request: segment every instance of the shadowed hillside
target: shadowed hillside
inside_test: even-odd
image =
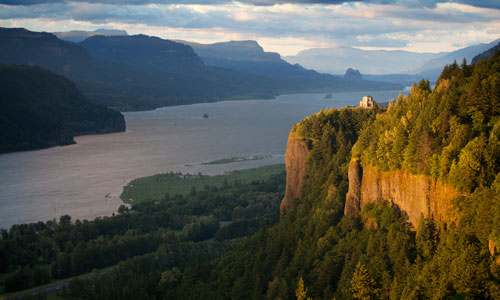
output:
[[[2,108],[0,112],[0,134],[2,141],[0,153],[7,152],[36,149],[59,145],[65,145],[74,143],[73,136],[83,134],[116,132],[125,130],[125,124],[124,117],[118,112],[90,103],[81,93],[71,81],[61,76],[37,67],[32,67],[16,65],[0,65],[0,101]]]

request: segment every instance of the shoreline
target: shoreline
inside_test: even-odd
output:
[[[4,228],[22,221],[35,222],[39,220],[49,220],[64,215],[70,215],[76,219],[93,219],[100,216],[108,216],[116,213],[121,201],[108,199],[105,203],[105,195],[111,192],[111,196],[116,199],[126,184],[133,179],[171,171],[195,174],[199,172],[212,175],[220,174],[232,170],[253,168],[264,165],[282,163],[285,158],[277,156],[284,153],[286,145],[286,136],[293,125],[311,113],[317,112],[327,106],[339,107],[347,105],[360,95],[370,91],[354,92],[350,91],[335,94],[331,104],[325,104],[324,93],[281,95],[273,101],[226,100],[214,106],[203,103],[196,103],[203,106],[190,108],[184,104],[183,108],[161,110],[157,113],[146,112],[138,114],[126,114],[128,134],[119,133],[80,136],[76,138],[77,144],[71,147],[51,148],[20,154],[12,153],[2,157],[4,182],[4,220],[1,224]],[[218,146],[208,152],[200,148],[211,143],[212,138],[208,137],[207,124],[219,129],[229,128],[238,121],[236,128],[243,134],[259,134],[258,138],[245,138],[244,146],[238,146],[229,140],[226,147]],[[258,154],[273,154],[270,159],[186,167],[186,164],[200,164],[235,157],[249,156]],[[265,109],[264,120],[270,124],[276,124],[276,129],[271,131],[264,125],[254,125],[260,116],[259,109]],[[211,117],[207,123],[201,118],[205,108],[210,115],[212,109],[226,114],[224,118]],[[381,99],[398,97],[399,90],[390,92],[378,92]],[[147,139],[139,138],[140,132],[151,132]],[[175,121],[181,128],[167,127]],[[31,164],[36,163],[32,168],[24,167],[26,161]],[[214,138],[220,145],[222,137],[218,136]],[[237,112],[241,117],[235,115],[234,108],[241,107]],[[140,126],[136,128],[131,125],[134,120]],[[134,141],[144,142],[136,148]],[[184,132],[188,134],[186,139],[181,137]],[[228,133],[235,133],[234,129],[228,129]],[[232,140],[239,141],[236,134]],[[179,123],[179,118],[187,121]],[[9,178],[19,178],[16,182]],[[149,145],[150,141],[159,141]],[[181,150],[186,147],[193,147],[186,150]]]
[[[75,222],[76,220],[85,221],[83,220],[92,221],[98,218],[111,217],[118,213],[118,207],[121,205],[130,206],[130,203],[124,201],[121,197],[125,187],[135,180],[141,180],[156,176],[161,176],[168,173],[164,172],[138,177],[130,180],[124,185],[120,187],[122,193],[114,194],[110,197],[107,195],[103,195],[103,197],[111,201],[119,201],[119,204],[115,211],[110,213],[96,213],[91,217],[79,218],[69,215],[71,218],[71,222]],[[275,167],[278,168],[282,165],[284,170],[284,163],[277,164],[270,164],[258,166],[249,166],[246,168],[236,169],[229,171],[225,171],[221,173],[207,174],[202,174],[200,175],[209,177],[213,178],[228,175],[230,179],[232,175],[237,178],[243,173],[254,172],[259,169],[263,170],[267,168],[271,168]],[[9,230],[13,226],[27,224],[34,224],[40,222],[46,222],[54,220],[59,221],[60,217],[69,214],[61,214],[56,216],[47,218],[43,218],[15,223],[7,227],[0,226],[0,229]],[[199,176],[191,173],[182,173],[183,176],[189,175],[192,176]]]
[[[232,98],[222,99],[214,101],[206,101],[202,102],[172,105],[163,106],[150,109],[140,110],[124,110],[126,111],[117,110],[122,113],[128,113],[143,112],[154,111],[160,109],[171,107],[188,106],[198,105],[203,104],[210,104],[224,102],[229,102],[252,101],[264,101],[275,100],[279,97],[293,95],[323,94],[329,93],[332,94],[348,93],[371,92],[402,92],[409,88],[405,86],[401,89],[397,90],[392,89],[372,90],[356,90],[334,91],[312,91],[308,92],[306,91],[302,92],[290,93],[282,93],[278,94],[273,97],[257,98],[249,98],[245,97],[239,98]]]

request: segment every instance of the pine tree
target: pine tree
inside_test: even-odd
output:
[[[377,291],[375,287],[375,282],[370,276],[365,266],[360,262],[359,262],[356,267],[355,271],[351,280],[351,290],[353,299],[368,300],[372,300],[377,299]]]
[[[304,287],[304,282],[302,278],[303,277],[300,277],[297,288],[295,292],[297,299],[298,300],[304,300],[304,299],[308,300],[312,300],[312,298],[308,297],[307,296],[307,288]]]

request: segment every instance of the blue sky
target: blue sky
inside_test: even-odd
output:
[[[320,47],[352,46],[367,49],[397,49],[421,52],[435,52],[448,51],[483,42],[488,42],[500,38],[500,0],[490,1],[459,0],[453,1],[411,0],[407,1],[395,0],[349,1],[330,0],[326,1],[316,0],[252,0],[239,2],[223,0],[138,0],[115,1],[111,0],[63,1],[55,0],[0,0],[0,27],[23,27],[36,31],[94,30],[100,28],[124,29],[131,34],[143,33],[169,39],[178,39],[206,43],[234,40],[256,40],[268,51],[274,51],[284,55],[293,55],[304,49]]]

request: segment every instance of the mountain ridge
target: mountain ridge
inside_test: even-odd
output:
[[[58,38],[69,42],[78,43],[92,36],[97,35],[111,36],[120,35],[129,35],[125,30],[109,29],[98,29],[93,31],[75,30],[63,32],[53,32]]]
[[[389,78],[388,74],[395,74],[391,77],[397,81],[394,82],[405,82],[401,77],[414,76],[421,78],[425,78],[435,81],[439,76],[443,67],[456,59],[460,64],[465,57],[470,62],[474,56],[490,48],[499,42],[500,38],[489,43],[483,43],[466,47],[450,52],[428,53],[422,53],[399,50],[366,50],[350,47],[324,48],[313,48],[301,51],[297,55],[284,57],[286,60],[292,63],[300,63],[301,65],[327,73],[336,74],[341,74],[349,67],[358,69],[369,78],[376,80],[383,80],[383,77]],[[400,78],[395,78],[397,74]]]
[[[143,35],[125,36],[94,36],[78,44],[60,40],[54,34],[33,32],[23,29],[12,29],[2,28],[0,35],[0,63],[35,64],[66,76],[76,83],[89,100],[95,103],[123,111],[152,109],[164,106],[220,101],[231,99],[269,99],[281,94],[291,93],[369,90],[395,90],[403,88],[398,84],[365,81],[349,82],[335,76],[320,74],[314,71],[305,70],[299,66],[292,66],[280,59],[279,65],[284,68],[279,70],[276,65],[263,64],[259,72],[248,73],[238,69],[204,65],[191,47],[163,39]],[[255,69],[255,62],[243,62],[246,68]],[[275,75],[268,70],[278,70]]]

